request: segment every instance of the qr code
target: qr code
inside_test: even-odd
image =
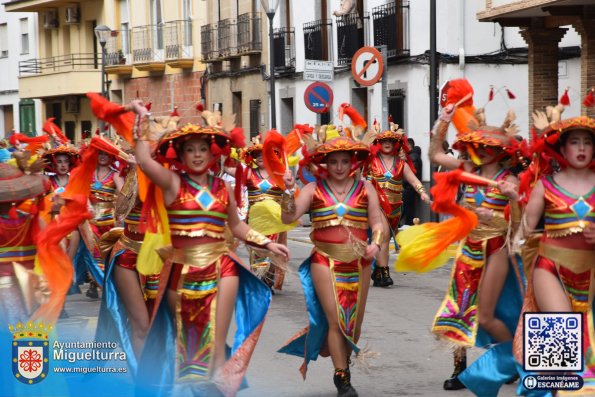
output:
[[[524,313],[524,371],[583,371],[583,344],[582,340],[583,318],[581,313]]]

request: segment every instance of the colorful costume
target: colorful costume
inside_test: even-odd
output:
[[[173,387],[173,394],[221,393],[226,396],[234,396],[241,384],[249,361],[261,331],[271,299],[271,293],[268,287],[254,276],[229,249],[226,242],[227,210],[230,200],[227,187],[221,179],[211,175],[207,175],[208,187],[200,186],[185,173],[180,173],[180,188],[174,201],[166,207],[172,246],[159,250],[164,261],[156,302],[155,317],[146,341],[139,367],[137,388],[143,393],[170,393]],[[240,278],[235,307],[237,330],[228,360],[215,372],[211,364],[214,356],[216,315],[218,285],[221,278],[234,276]],[[164,136],[158,146],[158,153],[164,154],[169,147],[180,147],[180,142],[189,137],[204,136],[220,147],[226,147],[229,143],[230,136],[219,127],[204,127],[189,124]],[[175,312],[171,314],[164,296],[167,290],[176,291],[177,295]]]
[[[583,314],[583,349],[584,369],[579,375],[584,379],[584,386],[576,393],[559,391],[559,395],[593,395],[595,391],[595,357],[593,353],[595,342],[593,303],[594,296],[593,281],[595,274],[595,245],[585,249],[572,248],[566,241],[571,236],[574,244],[589,224],[595,223],[595,187],[582,196],[575,195],[562,188],[556,181],[556,174],[541,177],[544,190],[544,234],[539,244],[533,265],[528,275],[529,281],[522,312],[540,312],[535,296],[532,271],[537,268],[546,270],[558,278],[573,311]],[[537,147],[556,159],[565,167],[569,166],[560,155],[557,143],[562,135],[574,129],[582,129],[590,132],[595,141],[595,120],[587,117],[578,117],[560,121],[554,120],[541,136],[545,141],[545,149]],[[514,353],[519,363],[523,363],[523,324],[520,320],[514,342]],[[523,389],[518,392],[527,395],[534,395],[534,391]]]
[[[339,326],[347,342],[356,354],[361,350],[357,345],[359,332],[356,328],[358,313],[361,303],[362,269],[371,263],[362,258],[367,246],[368,214],[368,197],[363,180],[355,180],[343,203],[337,200],[326,181],[318,180],[311,204],[312,228],[311,238],[314,248],[310,257],[300,265],[299,273],[306,300],[310,321],[309,325],[293,337],[278,351],[305,358],[300,371],[305,378],[308,362],[316,359],[319,355],[328,356],[325,346],[328,329],[328,323],[315,291],[310,269],[313,263],[328,266],[335,293]],[[330,140],[314,149],[311,161],[322,162],[328,153],[336,151],[355,151],[353,168],[359,167],[369,152],[367,145],[355,142],[348,138],[338,137]]]
[[[390,213],[385,214],[393,237],[397,234],[402,211],[403,169],[406,162],[395,156],[392,164],[384,164],[380,156],[374,156],[368,167],[368,179],[377,181],[380,188],[379,195],[382,194],[386,197],[390,206]]]

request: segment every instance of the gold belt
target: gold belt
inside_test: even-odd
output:
[[[469,239],[474,240],[487,240],[491,238],[502,236],[506,236],[508,228],[508,223],[498,211],[494,211],[494,217],[490,220],[490,224],[486,224],[479,222],[478,223],[475,229],[472,230],[469,235]]]
[[[122,234],[118,242],[127,249],[136,253],[140,251],[142,243],[142,241],[133,240],[126,236],[126,235]]]
[[[348,263],[359,259],[363,256],[357,253],[358,248],[356,247],[357,243],[347,242],[343,244],[331,243],[317,241],[313,241],[316,250],[324,256],[331,258],[338,261]],[[362,241],[363,245],[366,243]]]
[[[384,190],[384,192],[390,203],[395,203],[402,202],[402,193],[400,192],[392,191],[388,190]]]
[[[553,261],[557,264],[570,270],[576,274],[585,272],[595,266],[595,250],[572,249],[556,246],[542,242],[539,247],[538,254]]]
[[[200,268],[206,267],[214,262],[222,256],[228,253],[229,250],[224,240],[220,242],[208,243],[186,248],[175,248],[171,246],[164,247],[158,250],[159,255],[164,259],[172,258],[173,262]]]

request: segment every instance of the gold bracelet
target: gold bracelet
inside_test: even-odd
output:
[[[382,243],[384,240],[384,234],[382,230],[374,230],[372,234],[372,238],[371,243],[374,244],[378,245],[380,247]]]
[[[425,192],[425,188],[424,188],[423,184],[419,183],[419,184],[415,186],[415,189],[420,195]]]
[[[291,191],[284,191],[281,198],[281,208],[283,213],[288,214],[294,214],[296,211],[296,209],[294,191],[290,190]]]
[[[252,229],[250,229],[247,233],[245,237],[245,242],[258,246],[264,247],[268,244],[272,242],[272,240],[268,238],[264,235]]]

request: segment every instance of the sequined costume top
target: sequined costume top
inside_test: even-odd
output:
[[[405,162],[397,156],[394,157],[393,164],[389,167],[386,166],[379,155],[373,158],[368,167],[367,174],[368,181],[369,180],[375,179],[386,195],[390,203],[397,203],[402,201],[403,181],[403,173]]]
[[[97,172],[94,173],[90,194],[90,201],[95,213],[95,217],[92,223],[98,226],[107,226],[114,223],[114,205],[116,197],[115,170],[110,169],[106,176],[101,180],[97,180]]]
[[[18,212],[18,219],[12,219],[7,216],[0,216],[0,277],[5,276],[12,276],[14,273],[12,262],[16,262],[29,269],[33,269],[36,252],[36,247],[34,244],[31,233],[32,222],[38,220],[28,214]]]
[[[317,184],[312,200],[311,208],[312,228],[314,230],[332,226],[336,226],[340,225],[362,229],[368,229],[368,198],[364,181],[358,180],[354,183],[343,202],[338,201],[325,180],[320,180]]]
[[[228,217],[227,212],[229,201],[228,191],[224,182],[220,178],[209,175],[207,189],[201,186],[189,178],[185,173],[179,176],[181,181],[179,192],[175,199],[167,208],[172,244],[175,248],[179,246],[180,238],[187,237],[209,237],[219,239],[225,239],[225,225]]]
[[[272,199],[278,202],[280,202],[283,191],[268,178],[263,178],[258,170],[259,169],[252,169],[249,174],[246,183],[248,194],[249,206],[259,201],[266,199]]]
[[[482,207],[493,210],[501,215],[503,215],[505,207],[508,204],[509,198],[503,194],[495,187],[481,187],[473,185],[468,185],[465,191],[464,199],[467,207],[472,208]],[[510,171],[503,168],[491,179],[497,182],[505,180],[508,175],[510,175]]]
[[[545,215],[544,213],[546,236],[550,238],[559,238],[578,233],[582,233],[589,223],[595,223],[595,187],[585,195],[579,196],[573,194],[567,191],[557,184],[552,176],[548,176],[541,179],[544,186]]]

